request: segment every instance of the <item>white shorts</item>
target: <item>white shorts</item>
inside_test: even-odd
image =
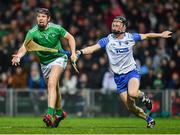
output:
[[[53,65],[57,65],[64,69],[66,68],[67,64],[67,59],[62,57],[60,57],[58,58],[52,62],[46,65],[42,64],[41,65],[41,70],[43,74],[46,79],[49,77],[49,74]]]

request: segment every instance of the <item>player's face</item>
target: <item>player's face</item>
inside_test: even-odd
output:
[[[112,24],[112,32],[116,32],[114,33],[119,32],[124,32],[126,29],[126,27],[122,22],[118,21],[114,21]]]
[[[41,13],[38,13],[37,16],[37,23],[40,28],[46,28],[47,25],[50,20],[50,17],[45,14]]]

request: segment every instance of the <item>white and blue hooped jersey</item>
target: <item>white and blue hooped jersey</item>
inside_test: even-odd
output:
[[[101,38],[98,42],[101,48],[105,48],[107,53],[111,70],[116,74],[125,74],[135,69],[136,68],[136,64],[133,55],[133,46],[136,44],[134,43],[141,40],[141,36],[137,33],[131,33],[125,32],[124,34],[124,38],[122,39],[117,39],[113,34],[109,34],[107,37]]]

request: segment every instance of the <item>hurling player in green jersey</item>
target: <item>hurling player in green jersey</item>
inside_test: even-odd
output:
[[[66,113],[62,110],[61,105],[61,96],[59,93],[59,81],[61,74],[62,76],[63,71],[66,67],[67,63],[67,55],[58,53],[42,52],[36,52],[36,54],[39,58],[42,72],[46,80],[48,92],[48,108],[47,113],[43,118],[43,120],[48,127],[58,127],[60,121],[66,117]],[[31,39],[40,45],[45,47],[52,48],[60,50],[62,49],[60,38],[64,38],[68,41],[71,51],[71,57],[70,57],[72,62],[76,62],[77,58],[75,51],[75,40],[73,36],[64,29],[64,28],[59,25],[54,24],[50,22],[50,13],[48,9],[44,8],[38,8],[36,11],[36,15],[37,25],[30,29],[27,34],[25,40],[29,40]],[[13,55],[12,61],[12,65],[16,65],[15,66],[19,65],[20,60],[26,53],[25,45],[24,47],[25,42],[24,43],[20,48],[17,53]]]

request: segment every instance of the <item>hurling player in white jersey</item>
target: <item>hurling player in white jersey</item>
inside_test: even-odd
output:
[[[134,59],[133,56],[133,46],[134,46],[136,42],[147,39],[154,38],[167,38],[171,37],[172,32],[168,31],[165,31],[161,33],[148,33],[144,34],[134,33],[130,33],[126,32],[127,24],[128,23],[126,19],[122,16],[118,16],[113,20],[112,25],[112,33],[110,34],[106,37],[102,38],[95,44],[91,46],[85,48],[76,52],[81,55],[84,54],[82,55],[90,54],[96,51],[104,48],[108,56],[109,62],[110,67],[114,74],[114,79],[117,86],[117,92],[124,103],[128,110],[143,119],[146,120],[147,124],[147,128],[151,128],[155,126],[155,121],[149,116],[145,113],[143,109],[139,108],[135,103],[135,99],[139,98],[145,105],[147,109],[151,110],[152,106],[152,104],[149,98],[144,95],[144,92],[139,91],[140,80],[140,76],[137,70],[136,64]]]

